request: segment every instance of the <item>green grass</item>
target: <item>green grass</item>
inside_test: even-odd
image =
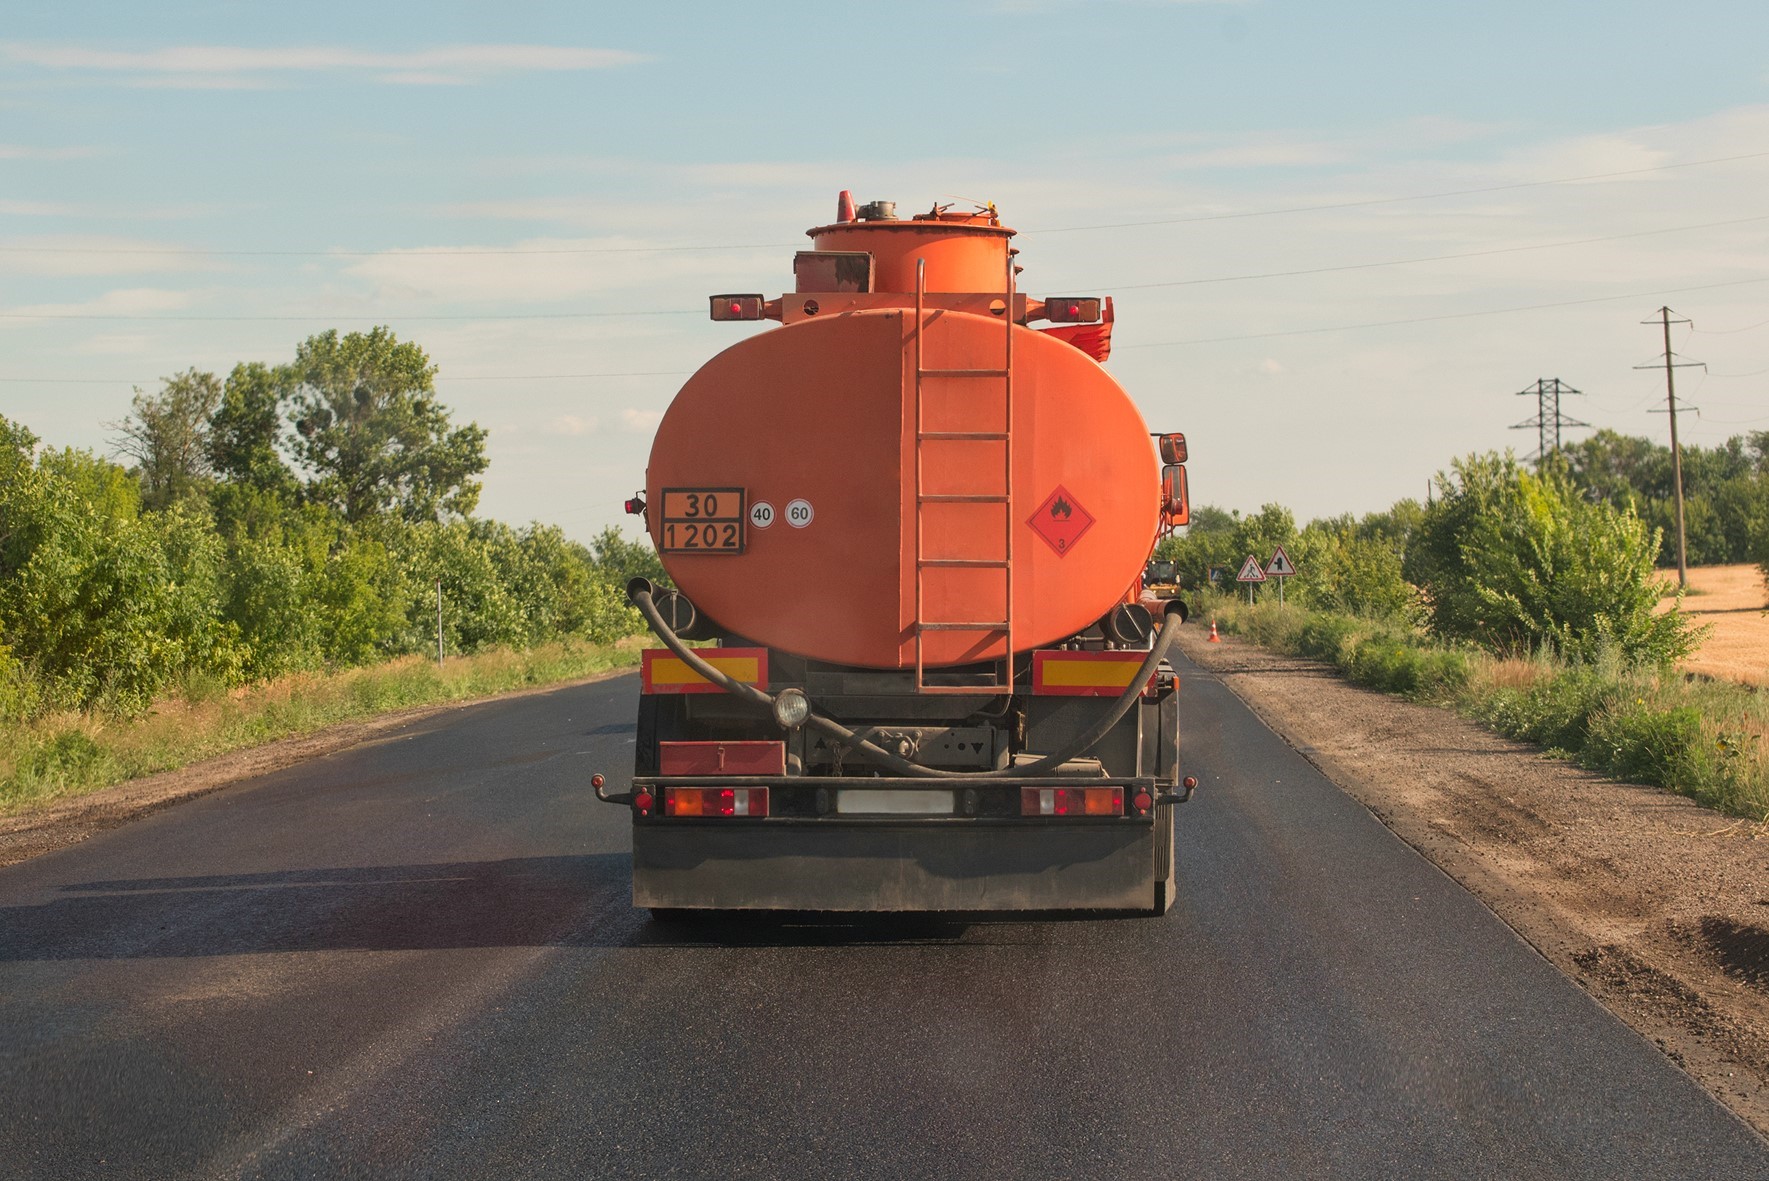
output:
[[[610,646],[560,641],[523,651],[495,650],[450,659],[442,666],[415,655],[370,667],[327,673],[295,674],[234,691],[194,683],[137,719],[90,713],[63,713],[0,729],[0,814],[13,814],[163,770],[185,766],[208,757],[405,708],[470,699],[521,688],[561,683],[638,663],[638,648],[626,642]]]
[[[1356,683],[1418,701],[1452,708],[1506,736],[1528,742],[1612,778],[1666,787],[1722,811],[1762,819],[1769,816],[1769,694],[1748,685],[1623,666],[1610,659],[1575,664],[1544,654],[1525,659],[1501,659],[1477,650],[1443,646],[1405,625],[1267,604],[1256,606],[1226,598],[1206,601],[1203,616],[1267,649],[1328,662]]]

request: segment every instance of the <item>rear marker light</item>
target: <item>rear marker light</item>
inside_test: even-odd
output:
[[[1147,814],[1153,802],[1149,792],[1139,790],[1133,798],[1133,804],[1138,814]]]
[[[1101,317],[1101,300],[1097,297],[1056,297],[1046,301],[1046,318],[1054,323],[1089,323],[1098,321]]]
[[[632,803],[638,815],[643,816],[650,816],[654,808],[655,801],[650,792],[640,791],[634,795]]]
[[[764,787],[752,788],[672,788],[664,788],[664,812],[666,816],[687,817],[766,817],[768,813],[768,789]]]
[[[1023,787],[1021,791],[1021,816],[1119,816],[1123,814],[1123,793],[1120,787],[1090,788],[1047,788]]]
[[[759,294],[727,294],[710,296],[710,307],[711,319],[715,321],[751,321],[764,319],[764,297]]]

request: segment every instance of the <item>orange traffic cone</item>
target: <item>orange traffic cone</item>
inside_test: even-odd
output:
[[[1221,641],[1218,633],[1216,620],[1212,619],[1210,633],[1208,638],[1208,642],[1215,643],[1220,643]]]

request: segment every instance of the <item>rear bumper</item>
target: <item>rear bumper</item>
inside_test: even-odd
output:
[[[869,819],[770,820],[749,822],[680,820],[635,824],[633,832],[634,904],[647,907],[895,912],[918,911],[1165,910],[1172,898],[1172,809],[1155,808],[1154,821],[1067,821],[956,819],[902,821]]]

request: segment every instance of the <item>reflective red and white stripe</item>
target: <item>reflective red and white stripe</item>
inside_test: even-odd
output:
[[[664,815],[678,817],[766,817],[769,813],[767,787],[730,788],[700,787],[669,787],[664,789]]]
[[[1085,788],[1048,788],[1021,787],[1021,816],[1123,816],[1123,790],[1119,787]]]

